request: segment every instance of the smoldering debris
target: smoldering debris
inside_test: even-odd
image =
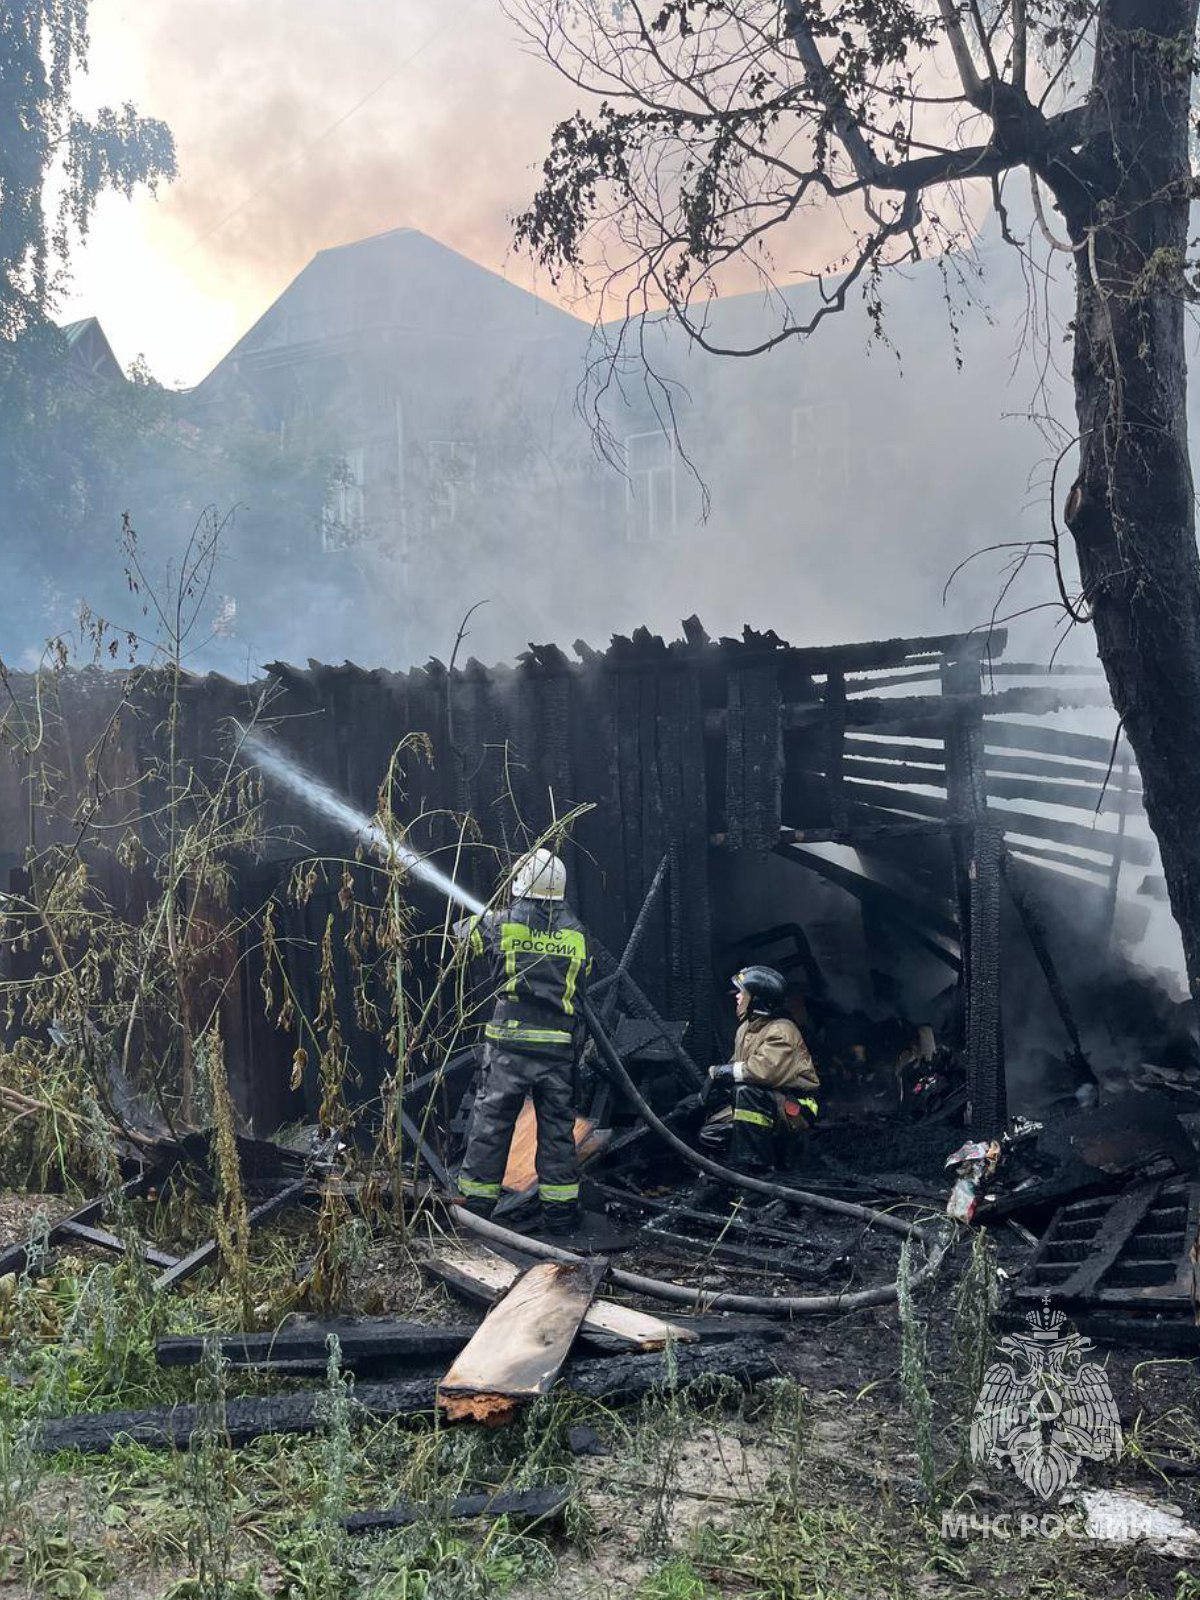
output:
[[[358,1413],[417,1427],[438,1411],[464,1425],[509,1426],[551,1394],[627,1402],[671,1383],[753,1387],[785,1364],[785,1330],[911,1304],[968,1232],[1004,1233],[1008,1315],[1052,1294],[1100,1338],[1191,1356],[1197,1347],[1187,1256],[1198,1225],[1194,1120],[1200,1059],[1185,1017],[1122,953],[1139,920],[1120,883],[1125,860],[1152,868],[1132,772],[1119,796],[1121,829],[1083,823],[1105,799],[1100,749],[1036,721],[1072,698],[1057,688],[994,689],[1002,636],[926,638],[808,651],[760,633],[713,644],[694,621],[674,646],[644,635],[572,661],[545,645],[510,672],[431,667],[402,677],[343,669],[276,670],[275,725],[254,742],[272,847],[229,861],[230,952],[216,968],[231,1023],[226,1051],[237,1130],[146,1096],[164,1085],[133,1052],[128,1080],[87,1030],[60,1028],[56,1050],[96,1052],[128,1204],[198,1186],[214,1209],[211,1237],[144,1240],[108,1194],[64,1214],[38,1241],[38,1272],[77,1248],[138,1261],[159,1304],[178,1304],[221,1274],[242,1272],[241,1321],[157,1342],[163,1371],[219,1359],[268,1389],[226,1401],[222,1423],[230,1443],[326,1427],[329,1351],[355,1376]],[[452,1025],[395,1060],[397,972],[411,1041],[416,996],[436,995],[436,963],[458,910],[484,908],[518,851],[544,836],[559,842],[596,957],[573,1091],[583,1216],[566,1237],[543,1236],[532,1104],[518,1121],[493,1218],[471,1216],[455,1193],[480,1067],[480,1017],[463,986],[445,1009]],[[802,1133],[779,1131],[769,1173],[736,1170],[701,1140],[710,1063],[730,1060],[729,974],[768,962],[820,1077],[819,1109]],[[345,1297],[350,1228],[375,1241],[399,1227],[426,1279],[454,1295],[455,1310],[417,1319],[417,1298],[375,1314]],[[179,1404],[43,1420],[39,1448],[106,1451],[119,1439],[186,1448],[204,1417]],[[286,1226],[310,1237],[316,1255],[297,1265],[290,1310],[265,1332],[246,1265],[248,1245]],[[182,684],[177,736],[198,771],[228,717],[247,725],[244,688],[211,678]],[[161,687],[148,678],[131,687],[144,741]],[[550,1485],[511,1515],[559,1516],[563,1504]],[[30,1270],[29,1245],[16,1243],[0,1262],[14,1284]],[[253,935],[252,894],[269,906],[269,960]],[[465,1496],[457,1515],[499,1515],[507,1501]],[[1130,1006],[1088,1004],[1107,972]],[[308,1125],[284,1144],[269,1138],[286,1116]],[[245,1185],[241,1211],[228,1206],[230,1162]],[[118,726],[110,756],[125,783],[129,763]],[[36,929],[18,959],[37,963]]]

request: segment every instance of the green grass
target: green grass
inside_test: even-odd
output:
[[[271,1388],[273,1379],[230,1371],[212,1360],[199,1370],[158,1368],[153,1343],[160,1334],[235,1326],[232,1291],[207,1274],[179,1294],[159,1300],[136,1269],[63,1257],[51,1276],[22,1282],[4,1306],[5,1368],[0,1383],[0,1596],[45,1595],[54,1600],[115,1600],[128,1589],[173,1600],[530,1600],[630,1596],[635,1600],[957,1600],[1033,1596],[1044,1600],[1200,1600],[1200,1581],[1145,1553],[1036,1541],[944,1543],[935,1510],[920,1494],[921,1468],[901,1396],[899,1333],[879,1347],[894,1365],[854,1394],[776,1379],[748,1395],[726,1381],[684,1393],[671,1385],[637,1407],[617,1412],[575,1397],[547,1397],[510,1427],[497,1431],[373,1422],[355,1408],[352,1384],[332,1352],[323,1401],[323,1431],[312,1437],[266,1437],[235,1451],[224,1442],[220,1412],[229,1396]],[[100,1458],[39,1457],[30,1450],[30,1432],[44,1416],[199,1399],[204,1419],[189,1453],[125,1445]],[[1131,1468],[1150,1484],[1155,1455],[1200,1460],[1188,1374],[1147,1363],[1144,1408],[1131,1427]],[[553,1528],[450,1524],[444,1507],[459,1492],[571,1484],[567,1517]],[[934,1406],[930,1439],[943,1485],[961,1492],[961,1404],[910,1335],[908,1362],[920,1359]],[[295,1221],[255,1241],[256,1293],[276,1316],[312,1243]],[[348,1537],[340,1526],[345,1513],[406,1499],[429,1508],[419,1525],[382,1536]],[[566,1437],[575,1423],[589,1423],[608,1444],[608,1456],[575,1458]],[[175,1218],[203,1233],[206,1214],[177,1196]]]

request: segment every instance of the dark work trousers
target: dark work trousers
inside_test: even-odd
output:
[[[778,1114],[775,1093],[772,1089],[748,1084],[735,1085],[733,1100],[733,1121],[728,1163],[735,1169],[751,1173],[769,1170],[775,1166]]]
[[[532,1097],[537,1123],[536,1164],[540,1199],[545,1207],[575,1207],[579,1196],[579,1181],[574,1135],[573,1062],[568,1059],[519,1054],[489,1043],[484,1046],[482,1083],[475,1101],[466,1150],[459,1177],[459,1190],[475,1209],[485,1213],[499,1197],[514,1127],[527,1094]]]

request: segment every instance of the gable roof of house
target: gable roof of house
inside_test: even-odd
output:
[[[60,330],[67,344],[70,360],[74,369],[92,377],[110,381],[125,382],[125,376],[99,321],[94,315],[63,325]]]
[[[399,227],[376,236],[319,251],[198,387],[202,390],[232,364],[272,351],[337,342],[375,328],[475,341],[490,334],[510,339],[539,340],[587,328],[579,319],[418,230]]]

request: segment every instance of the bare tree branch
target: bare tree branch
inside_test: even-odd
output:
[[[938,0],[948,39],[965,97],[972,105],[980,105],[983,99],[983,85],[976,68],[962,24],[956,0]]]

